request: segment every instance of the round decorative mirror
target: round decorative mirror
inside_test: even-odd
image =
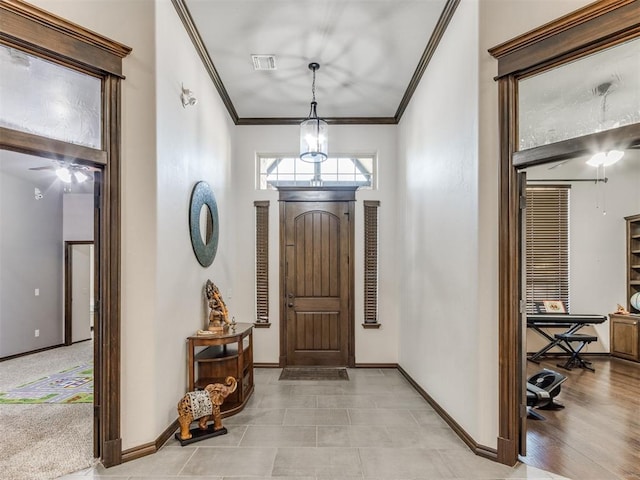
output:
[[[218,211],[217,206],[213,192],[207,182],[201,181],[196,184],[192,192],[190,206],[189,220],[191,241],[194,252],[198,261],[202,266],[207,267],[211,265],[215,257],[218,245],[219,229]]]

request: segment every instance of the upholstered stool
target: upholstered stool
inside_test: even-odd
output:
[[[558,364],[559,367],[570,370],[574,367],[583,368],[596,372],[591,366],[591,362],[583,360],[580,356],[581,350],[589,343],[597,341],[599,337],[592,335],[573,333],[574,334],[562,333],[560,334],[554,334],[555,338],[564,341],[570,350],[573,352],[572,355],[565,364]],[[575,350],[571,344],[571,342],[581,342]]]

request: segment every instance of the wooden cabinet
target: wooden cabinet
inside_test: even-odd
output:
[[[627,231],[627,303],[628,311],[633,314],[640,314],[640,310],[635,308],[630,305],[630,300],[631,296],[640,291],[640,214],[632,216],[625,217],[627,224],[626,233]]]
[[[610,314],[610,324],[611,354],[614,356],[636,361],[640,361],[640,315],[632,315]]]
[[[640,215],[625,217],[626,223],[626,239],[627,251],[626,274],[626,297],[627,309],[630,313],[629,315],[617,314],[610,314],[610,331],[611,355],[640,362],[640,310],[631,305],[630,298],[636,293],[640,292]]]
[[[188,352],[187,357],[188,379],[188,391],[204,388],[209,383],[224,383],[227,376],[235,377],[238,383],[236,391],[227,398],[221,408],[223,416],[228,416],[243,409],[254,390],[253,365],[253,346],[252,333],[253,325],[249,323],[237,323],[235,329],[230,328],[222,332],[208,335],[196,335],[188,337]]]

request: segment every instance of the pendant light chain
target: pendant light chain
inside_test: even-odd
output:
[[[312,101],[316,102],[315,90],[316,74],[316,70],[314,67],[313,71],[312,90]]]
[[[310,64],[310,68],[312,71],[312,101],[310,105],[310,110],[308,118],[311,119],[318,119],[316,108],[317,105],[315,93],[316,71],[319,67],[317,64]]]

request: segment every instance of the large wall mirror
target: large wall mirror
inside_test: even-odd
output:
[[[217,204],[212,190],[207,182],[201,181],[196,184],[192,192],[190,207],[189,220],[191,241],[194,253],[198,261],[203,267],[207,267],[211,265],[215,257],[217,250],[219,235],[219,222]]]

